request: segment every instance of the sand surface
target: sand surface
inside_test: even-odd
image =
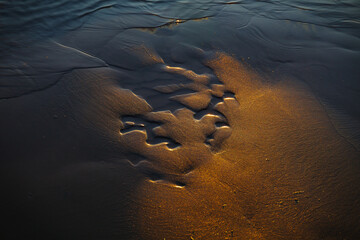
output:
[[[1,239],[115,239],[135,240],[208,239],[311,239],[360,239],[360,137],[359,80],[360,47],[357,26],[359,4],[350,0],[335,4],[325,0],[317,4],[292,0],[287,3],[248,1],[200,1],[164,1],[89,1],[85,4],[66,1],[27,6],[5,1],[0,9],[2,29],[0,65],[0,175],[2,194],[0,202],[3,226],[0,235]]]

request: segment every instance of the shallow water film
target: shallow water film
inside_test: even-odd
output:
[[[161,0],[13,1],[0,0],[0,185],[1,239],[57,240],[130,240],[215,239],[353,240],[360,238],[360,0],[265,0],[181,0],[165,1]]]

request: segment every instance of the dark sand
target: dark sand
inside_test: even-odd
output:
[[[130,239],[168,240],[173,239],[310,239],[360,239],[360,139],[359,78],[360,48],[356,23],[359,6],[354,2],[313,4],[295,1],[287,3],[245,1],[241,2],[209,1],[180,2],[124,1],[90,1],[86,4],[75,4],[65,1],[61,4],[52,3],[29,7],[28,12],[35,20],[25,17],[12,21],[25,8],[23,4],[4,3],[2,22],[6,21],[1,40],[0,75],[0,151],[1,209],[2,218],[1,239]],[[59,13],[50,19],[45,10]],[[346,15],[352,16],[346,21],[335,21]]]

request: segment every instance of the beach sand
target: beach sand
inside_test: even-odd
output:
[[[249,50],[265,35],[248,35],[241,39],[229,28],[245,29],[260,20],[255,17],[249,19],[245,13],[243,21],[235,21],[238,3],[231,3],[218,13],[216,8],[202,12],[198,6],[186,12],[191,18],[175,20],[165,14],[180,14],[167,8],[159,10],[161,14],[145,13],[116,16],[113,7],[107,5],[98,8],[107,12],[71,31],[66,31],[50,39],[37,40],[30,45],[20,45],[12,48],[0,58],[1,163],[0,172],[2,195],[0,202],[3,222],[2,239],[147,239],[151,240],[192,239],[314,239],[360,239],[360,155],[357,135],[360,131],[356,105],[356,94],[347,89],[357,84],[349,82],[338,88],[347,93],[338,97],[333,91],[338,82],[322,80],[326,74],[344,72],[349,65],[354,77],[356,72],[348,63],[357,57],[347,49],[342,58],[326,65],[325,71],[320,71],[321,65],[304,63],[312,49],[298,53],[296,48],[288,48],[300,59],[296,66],[281,50],[276,54],[253,48],[255,61],[238,54]],[[268,55],[278,59],[275,65],[267,64]],[[355,51],[357,45],[344,40]],[[234,24],[220,27],[225,20]],[[319,53],[319,61],[327,54]],[[335,64],[344,60],[344,66]],[[335,53],[339,48],[331,48]]]

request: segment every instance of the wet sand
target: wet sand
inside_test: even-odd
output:
[[[276,18],[270,12],[266,21],[259,14],[259,5],[247,1],[215,4],[197,2],[184,9],[177,7],[179,3],[159,4],[145,2],[133,4],[89,3],[87,14],[77,11],[85,6],[75,5],[67,18],[73,15],[82,16],[65,26],[66,19],[53,20],[62,30],[27,44],[11,32],[5,34],[0,47],[5,53],[0,59],[0,110],[1,184],[3,195],[0,202],[4,229],[0,234],[5,239],[266,239],[358,239],[360,235],[360,190],[359,113],[355,62],[359,62],[359,44],[353,40],[359,36],[350,27],[341,33],[326,27],[333,21],[313,17],[310,29],[281,20],[287,14],[298,21],[302,15],[287,13]],[[278,22],[282,30],[269,31],[268,24]],[[296,13],[313,14],[299,8]],[[290,6],[274,4],[279,10]],[[325,58],[332,54],[340,58],[336,59]],[[328,51],[315,52],[321,46]],[[35,29],[45,34],[51,30]],[[322,39],[329,35],[334,36],[328,41]],[[300,35],[302,42],[292,40]],[[31,24],[24,19],[23,25]]]

